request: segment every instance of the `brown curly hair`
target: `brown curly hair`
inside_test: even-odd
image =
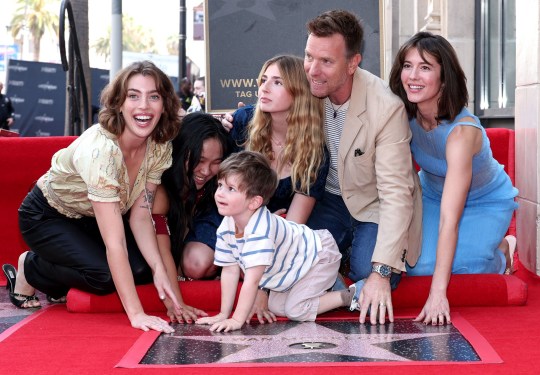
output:
[[[151,136],[156,143],[164,143],[173,139],[178,132],[180,125],[179,108],[180,110],[180,102],[172,83],[167,75],[150,61],[135,62],[123,69],[115,76],[114,80],[105,87],[101,93],[100,101],[102,107],[99,113],[99,123],[108,131],[118,136],[123,133],[125,126],[125,120],[121,114],[120,109],[127,97],[128,83],[129,79],[133,76],[139,74],[152,77],[156,84],[156,88],[163,99],[163,112],[158,123]]]

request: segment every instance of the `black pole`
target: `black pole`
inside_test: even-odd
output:
[[[179,19],[179,60],[178,83],[178,91],[180,91],[180,83],[182,78],[186,76],[186,4],[185,0],[180,0]]]

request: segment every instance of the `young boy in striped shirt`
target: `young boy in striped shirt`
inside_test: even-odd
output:
[[[299,321],[314,321],[317,315],[342,306],[350,306],[355,290],[328,291],[336,282],[341,256],[335,240],[327,230],[314,231],[304,225],[294,223],[270,212],[265,205],[273,194],[279,179],[265,157],[256,152],[244,151],[232,155],[222,162],[217,176],[218,186],[215,197],[219,212],[224,218],[218,230],[214,264],[223,267],[221,275],[221,311],[217,315],[198,319],[195,323],[212,325],[210,329],[217,332],[240,329],[246,321],[254,304],[258,289],[269,290],[269,310],[276,315]],[[242,273],[244,277],[236,309],[231,317],[238,284]]]

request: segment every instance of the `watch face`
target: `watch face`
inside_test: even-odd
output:
[[[390,266],[386,265],[376,265],[378,266],[373,266],[373,271],[378,273],[382,276],[385,277],[389,277],[391,274],[392,270]]]

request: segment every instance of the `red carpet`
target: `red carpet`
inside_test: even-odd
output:
[[[0,337],[0,374],[52,374],[56,375],[73,374],[147,374],[178,373],[178,369],[120,369],[115,367],[143,333],[130,327],[126,317],[123,313],[75,314],[67,312],[66,306],[52,306],[30,317]],[[540,335],[540,279],[520,270],[517,275],[528,283],[528,300],[525,306],[457,307],[452,310],[460,314],[491,346],[502,360],[503,364],[459,364],[420,366],[413,365],[401,366],[373,365],[369,367],[370,372],[380,374],[410,373],[419,374],[453,374],[457,373],[480,374],[538,374],[537,363],[540,353],[537,342]],[[330,370],[346,373],[359,371],[358,367],[351,367],[339,364],[301,365],[292,367],[288,364],[282,366],[260,367],[256,370],[258,374],[327,374]],[[253,374],[254,369],[247,366],[239,367],[223,367],[219,369],[220,375],[232,375]],[[208,374],[208,368],[193,367],[183,370],[181,374]],[[410,309],[402,308],[397,311],[402,316],[412,316],[418,312],[418,308]]]

